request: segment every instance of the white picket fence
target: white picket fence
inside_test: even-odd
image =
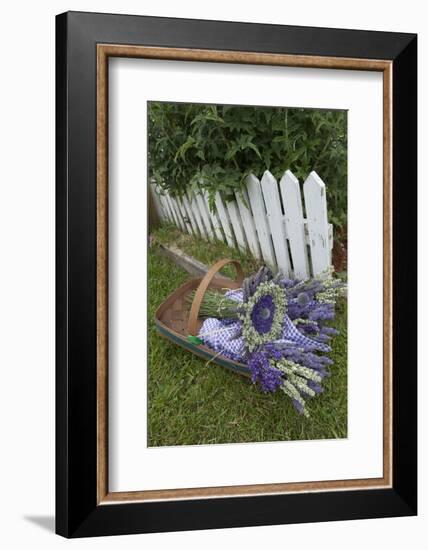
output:
[[[304,279],[321,274],[331,267],[331,252],[333,244],[333,236],[332,225],[328,223],[325,184],[315,171],[311,172],[303,184],[304,205],[302,200],[299,182],[292,172],[287,169],[279,183],[269,171],[265,172],[261,180],[251,174],[247,179],[243,199],[237,192],[233,201],[225,202],[217,192],[215,199],[216,211],[212,212],[209,207],[207,193],[202,191],[179,198],[175,198],[164,192],[160,193],[154,182],[150,185],[158,212],[161,219],[174,224],[184,232],[201,237],[209,241],[220,240],[225,242],[231,247],[238,247],[241,251],[249,250],[254,257],[263,261],[276,271],[280,271],[286,276]]]

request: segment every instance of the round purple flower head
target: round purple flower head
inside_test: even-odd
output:
[[[243,323],[242,334],[244,338],[246,345],[250,352],[259,346],[278,339],[281,335],[283,322],[286,311],[286,297],[285,290],[272,280],[261,283],[256,290],[241,307],[240,318]]]
[[[272,296],[268,294],[261,296],[254,306],[251,313],[251,320],[253,325],[259,333],[264,334],[271,330],[276,308]]]

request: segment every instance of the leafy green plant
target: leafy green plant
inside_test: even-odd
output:
[[[204,188],[208,193],[211,208],[214,208],[214,197],[218,191],[226,201],[233,199],[234,193],[243,189],[247,175],[253,173],[258,177],[262,176],[265,170],[269,170],[278,179],[289,168],[302,182],[312,170],[316,171],[327,185],[329,219],[338,228],[343,227],[346,222],[347,188],[347,111],[276,107],[264,107],[148,102],[149,165],[150,176],[154,178],[161,189],[167,190],[174,196],[182,196],[186,191]]]

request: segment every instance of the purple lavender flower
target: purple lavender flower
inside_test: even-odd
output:
[[[318,394],[323,392],[323,389],[321,385],[314,381],[310,380],[307,383],[308,387],[312,389],[314,392]]]
[[[322,326],[320,332],[329,336],[335,336],[339,334],[339,332],[336,328],[327,326]]]
[[[287,359],[303,366],[313,369],[322,377],[328,376],[328,373],[326,369],[327,366],[332,364],[333,362],[330,358],[324,355],[317,355],[307,348],[299,346],[295,344],[290,343],[288,344],[267,344],[263,349],[269,353],[272,353],[273,348],[276,354],[280,354],[282,358]]]
[[[270,365],[268,354],[261,351],[251,353],[248,364],[252,374],[251,378],[253,383],[259,383],[263,392],[275,392],[281,384],[282,380],[282,372]]]
[[[325,334],[321,334],[321,333],[316,336],[313,337],[314,340],[321,343],[326,343],[331,339],[330,336],[329,336]]]
[[[322,380],[329,375],[328,368],[333,362],[330,358],[322,354],[331,350],[326,343],[339,332],[332,327],[326,326],[325,322],[335,318],[335,300],[345,286],[341,281],[315,279],[302,281],[274,277],[268,268],[261,268],[258,272],[244,281],[242,295],[238,300],[241,304],[239,308],[239,318],[242,324],[242,332],[240,337],[245,345],[238,355],[228,349],[222,352],[232,359],[246,363],[250,370],[253,383],[258,383],[264,392],[274,392],[279,388],[290,397],[294,406],[299,413],[309,416],[304,404],[308,398],[323,391]],[[305,378],[306,390],[295,376]]]
[[[298,401],[295,399],[293,399],[292,402],[295,408],[299,414],[303,414],[304,410],[304,408],[302,404]]]
[[[268,333],[271,329],[275,314],[276,309],[275,304],[271,295],[263,295],[256,303],[252,309],[251,318],[253,325],[257,331],[262,334]]]
[[[267,281],[259,284],[255,293],[250,297],[248,301],[242,303],[240,318],[243,323],[242,333],[247,347],[250,352],[254,351],[258,346],[270,341],[274,341],[280,337],[282,332],[282,327],[286,310],[286,299],[284,290],[272,281]]]
[[[321,321],[330,320],[334,319],[334,308],[333,304],[325,303],[320,304],[309,313],[308,318],[314,321]]]
[[[304,292],[300,292],[302,293],[299,293],[296,299],[298,304],[301,306],[306,306],[310,302],[310,298],[308,293]]]
[[[305,320],[307,321],[305,322],[299,322],[299,320],[298,320],[296,325],[299,331],[306,335],[310,337],[319,333],[320,329],[319,325],[314,321]]]
[[[272,280],[273,276],[272,271],[266,266],[262,266],[256,273],[251,276],[246,278],[243,283],[243,301],[245,302],[249,300],[251,296],[253,296],[260,284]]]

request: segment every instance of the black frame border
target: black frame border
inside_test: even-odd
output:
[[[417,36],[413,34],[302,27],[74,12],[56,16],[56,533],[66,537],[75,537],[281,524],[415,515],[417,511],[417,132]],[[393,486],[389,489],[371,489],[154,502],[97,504],[96,251],[96,43],[239,51],[384,60],[393,61],[393,191],[393,291]]]

